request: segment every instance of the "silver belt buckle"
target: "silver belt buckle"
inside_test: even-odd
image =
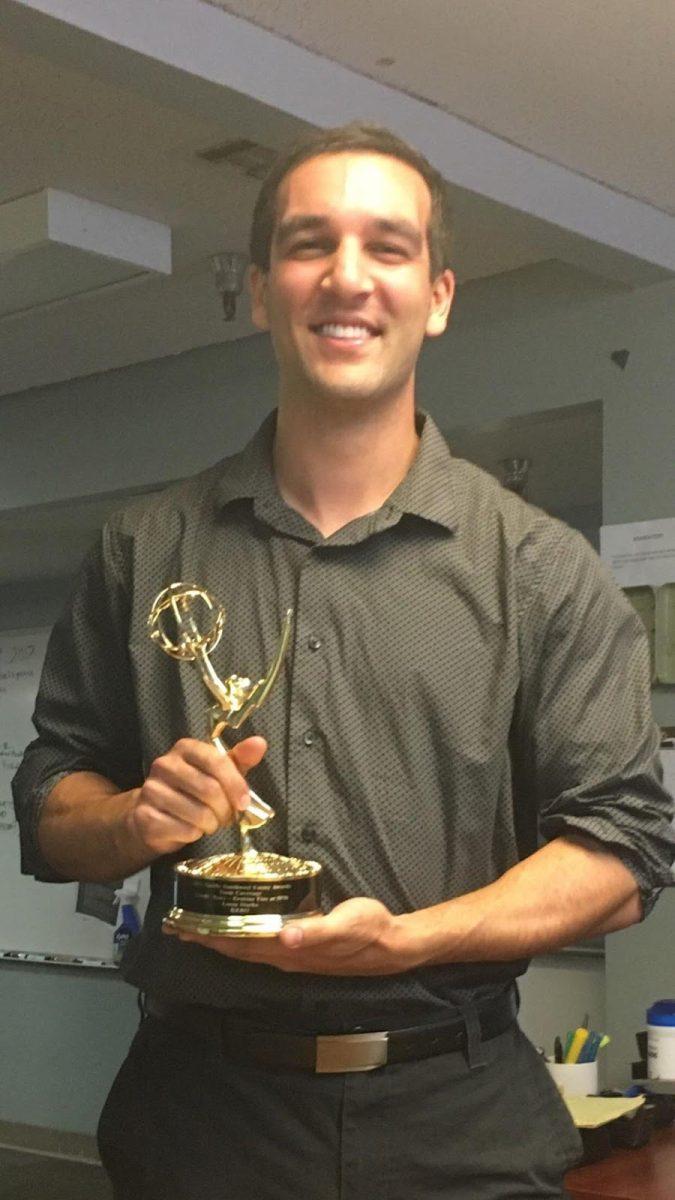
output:
[[[342,1035],[320,1035],[316,1037],[316,1056],[315,1073],[332,1073],[366,1071],[386,1065],[388,1053],[388,1032],[373,1032]]]

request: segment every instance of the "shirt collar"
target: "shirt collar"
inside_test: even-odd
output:
[[[265,419],[251,439],[241,451],[223,463],[223,471],[217,490],[217,503],[224,505],[239,499],[254,498],[276,492],[272,461],[272,453],[276,421],[276,410],[273,410]]]
[[[406,476],[385,502],[382,510],[399,515],[408,514],[439,524],[453,532],[458,526],[459,517],[454,488],[452,456],[447,443],[432,418],[421,410],[416,417],[420,440],[416,456]],[[222,506],[239,499],[249,498],[260,500],[280,499],[273,474],[272,453],[277,411],[272,411],[241,452],[228,460],[218,487],[217,500]]]
[[[441,525],[451,531],[455,531],[459,522],[458,506],[456,502],[452,456],[448,444],[431,417],[420,410],[416,417],[420,440],[417,454],[407,474],[385,503],[402,514],[407,513]]]

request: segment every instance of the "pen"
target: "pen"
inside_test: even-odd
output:
[[[556,1035],[554,1043],[554,1059],[555,1063],[563,1063],[563,1050],[561,1038]]]

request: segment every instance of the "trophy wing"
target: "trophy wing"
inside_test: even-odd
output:
[[[285,615],[279,643],[275,657],[266,675],[254,685],[239,711],[232,714],[228,722],[231,727],[238,729],[252,712],[261,705],[269,693],[278,675],[288,647],[292,625],[293,611],[290,607]]]

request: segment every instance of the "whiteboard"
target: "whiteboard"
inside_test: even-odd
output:
[[[60,965],[112,967],[114,925],[76,911],[78,888],[77,883],[57,884],[40,883],[21,874],[18,826],[15,819],[10,784],[26,746],[35,736],[31,718],[50,630],[42,628],[0,632],[0,958],[6,960],[55,962]],[[148,893],[147,877],[142,891]]]

